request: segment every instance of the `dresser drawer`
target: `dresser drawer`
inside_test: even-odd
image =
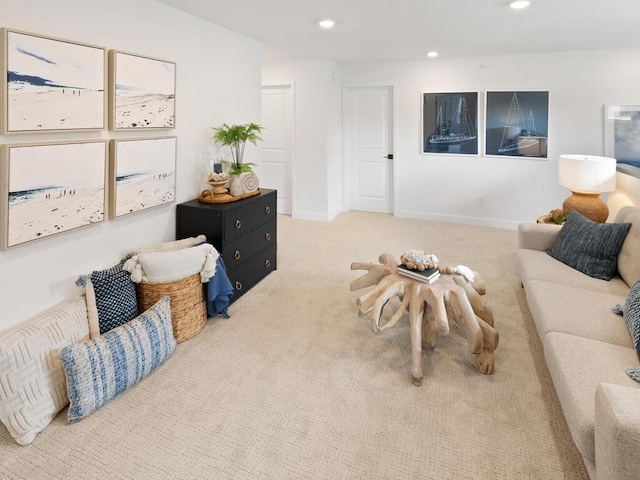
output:
[[[275,243],[276,239],[276,222],[275,219],[258,227],[244,235],[223,246],[222,253],[226,268],[229,271],[233,270],[241,265],[260,251]]]
[[[276,218],[276,207],[277,195],[268,195],[253,202],[228,212],[224,219],[224,234],[223,243],[226,243],[248,232],[257,226]]]
[[[235,301],[262,279],[271,272],[276,269],[276,245],[274,244],[258,254],[234,270],[229,272],[228,275],[234,290],[231,302]]]

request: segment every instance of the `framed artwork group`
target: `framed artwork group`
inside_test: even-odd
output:
[[[0,134],[32,134],[40,132],[125,131],[175,129],[176,91],[176,63],[5,28],[1,29]],[[175,136],[55,141],[5,144],[0,150],[0,249],[6,249],[89,225],[170,203],[175,202],[177,140]]]
[[[422,139],[421,154],[431,154],[479,155],[482,137],[484,155],[489,156],[539,158],[547,158],[549,114],[549,91],[487,91],[485,95],[484,130],[479,125],[479,92],[422,92]]]

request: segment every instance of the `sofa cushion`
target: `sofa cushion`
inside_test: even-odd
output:
[[[71,404],[68,413],[69,422],[79,421],[99,408],[150,373],[155,368],[165,362],[174,351],[176,343],[172,328],[169,296],[165,296],[151,308],[135,319],[110,331],[99,337],[88,342],[69,345],[62,350],[60,357],[66,374],[68,396]]]
[[[640,361],[640,278],[638,278],[631,288],[627,297],[624,303],[623,310],[624,319],[630,333],[634,347]]]
[[[30,444],[35,438],[69,402],[67,394],[63,367],[58,358],[60,351],[68,345],[88,339],[89,335],[85,297],[80,296],[62,302],[33,318],[0,334],[0,419],[16,442],[22,445]]]
[[[609,280],[617,273],[617,256],[631,226],[631,223],[618,223],[602,224],[594,222],[575,211],[571,211],[565,223],[558,234],[553,246],[548,252],[554,258],[592,277],[604,280]]]
[[[591,277],[583,273],[556,260],[545,252],[535,250],[521,249],[517,252],[518,258],[518,264],[521,280],[525,285],[532,280],[542,280],[564,285],[570,285],[579,288],[617,295],[626,296],[629,290],[629,286],[619,277],[615,277],[609,281],[602,280]]]
[[[628,206],[622,208],[618,213],[615,221],[620,223],[625,222],[632,224],[618,255],[618,270],[620,275],[630,287],[634,283],[637,278],[640,278],[640,209],[635,207]]]
[[[129,321],[137,316],[138,310],[135,285],[131,280],[128,272],[124,271],[122,267],[126,260],[124,259],[111,268],[99,271],[93,271],[88,277],[86,290],[90,329],[93,338]]]
[[[550,332],[543,338],[545,359],[575,444],[582,455],[591,462],[595,462],[594,426],[595,422],[595,394],[597,386],[601,383],[607,383],[640,388],[640,384],[631,379],[624,370],[631,365],[637,365],[638,361],[634,349],[559,332]]]
[[[625,296],[591,291],[572,286],[558,284],[541,280],[534,280],[527,283],[525,287],[529,306],[541,340],[550,332],[562,332],[602,341],[622,346],[628,348],[633,348],[631,337],[623,318],[613,312],[611,307],[624,301]]]

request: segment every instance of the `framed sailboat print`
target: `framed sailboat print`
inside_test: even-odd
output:
[[[521,157],[546,159],[548,147],[549,107],[549,91],[487,91],[486,95],[485,142],[485,155],[490,156]]]
[[[478,155],[478,92],[442,92],[436,93],[424,92],[422,96],[422,139],[421,154],[441,154]]]

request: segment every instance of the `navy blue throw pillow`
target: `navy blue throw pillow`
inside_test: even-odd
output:
[[[130,278],[130,273],[121,268],[127,259],[123,259],[115,266],[105,270],[92,272],[90,279],[93,285],[99,326],[101,334],[113,329],[135,318],[138,314],[138,309],[135,284]]]
[[[571,211],[556,238],[554,245],[547,253],[554,258],[594,278],[605,280],[609,280],[617,273],[617,256],[631,226],[631,223],[598,223],[594,222],[575,211]]]

